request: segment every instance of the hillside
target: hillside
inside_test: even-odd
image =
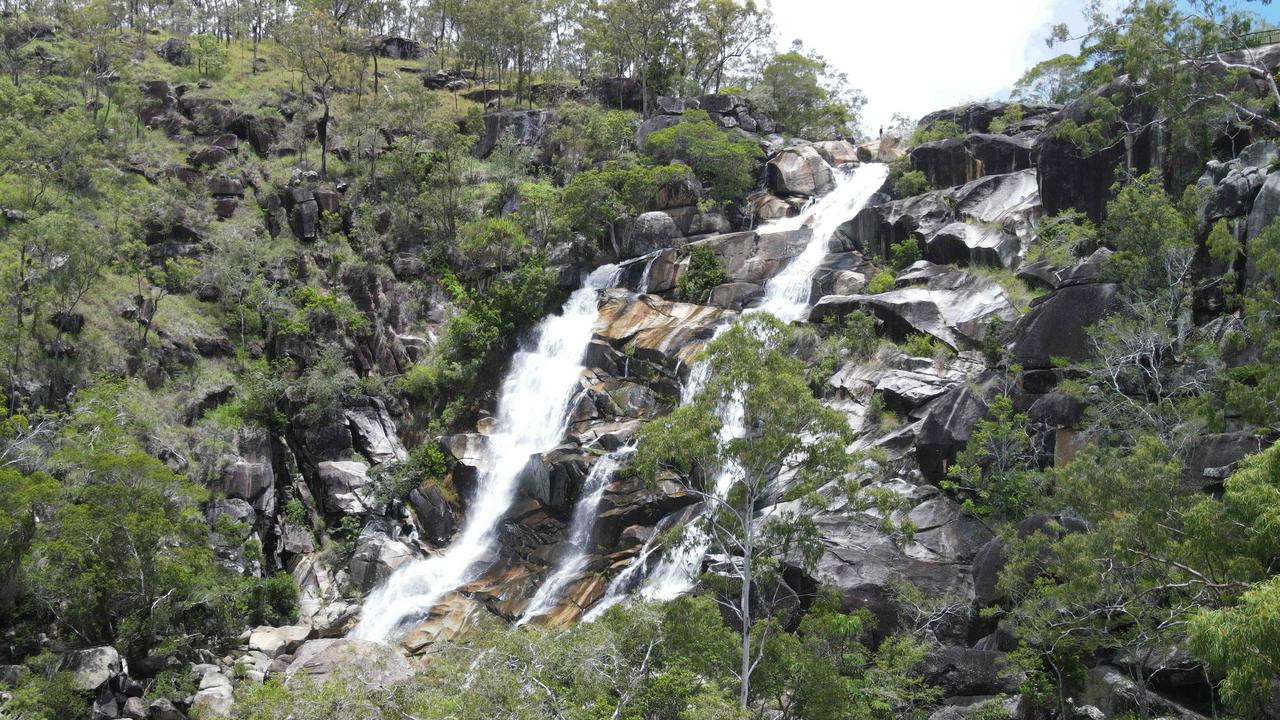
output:
[[[544,4],[472,0],[456,3],[29,6],[2,14],[5,76],[0,82],[0,364],[6,411],[0,427],[0,718],[929,718],[1278,717],[1275,511],[1280,505],[1277,284],[1280,271],[1280,48],[1251,15],[1146,1],[1095,20],[1079,51],[1030,70],[1012,100],[973,102],[859,138],[860,94],[816,53],[772,46],[769,9],[723,0]]]

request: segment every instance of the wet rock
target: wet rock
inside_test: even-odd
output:
[[[783,270],[787,264],[802,252],[808,243],[811,231],[808,227],[799,230],[760,234],[752,231],[719,235],[692,243],[689,245],[710,247],[723,261],[726,275],[730,281],[762,284]]]
[[[987,175],[1011,173],[1031,168],[1031,140],[979,133],[960,138],[952,138],[918,145],[909,152],[913,167],[923,172],[933,187],[942,188],[962,185]]]
[[[731,310],[740,310],[754,302],[763,295],[763,288],[760,284],[741,282],[733,282],[719,285],[712,290],[708,300],[708,304]]]

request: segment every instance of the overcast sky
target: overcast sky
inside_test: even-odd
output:
[[[929,112],[971,100],[1006,96],[1022,73],[1037,62],[1062,52],[1063,48],[1047,48],[1044,41],[1054,23],[1067,22],[1075,29],[1083,24],[1078,0],[773,0],[778,49],[785,49],[796,37],[848,75],[851,86],[860,88],[868,98],[862,129],[872,136],[898,112],[915,119]]]
[[[1007,97],[1015,81],[1033,64],[1071,49],[1059,45],[1049,49],[1044,42],[1054,24],[1065,22],[1075,31],[1083,30],[1082,0],[773,0],[777,46],[784,51],[795,38],[822,54],[837,68],[846,73],[852,86],[861,89],[868,98],[862,130],[872,136],[897,112],[916,119],[929,112],[973,100]],[[1280,3],[1249,2],[1240,5],[1263,16],[1272,23],[1280,26]]]

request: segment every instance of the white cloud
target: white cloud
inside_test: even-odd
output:
[[[872,135],[897,112],[915,119],[931,111],[971,100],[1007,96],[1015,81],[1032,65],[1063,50],[1047,48],[1044,42],[1053,23],[1081,24],[1081,0],[774,0],[776,43],[782,51],[797,37],[848,76],[850,84],[862,90],[868,99],[863,121],[864,131]]]

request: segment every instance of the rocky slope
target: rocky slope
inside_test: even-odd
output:
[[[1029,106],[1021,123],[990,133],[1005,106],[989,102],[942,111],[924,120],[952,119],[965,135],[906,148],[891,136],[863,146],[841,141],[810,143],[776,134],[772,121],[733,95],[659,99],[659,114],[640,125],[641,140],[693,108],[707,110],[721,127],[756,139],[769,156],[741,216],[701,207],[702,187],[667,187],[603,257],[565,256],[561,276],[572,287],[604,261],[618,264],[607,285],[592,297],[591,329],[564,402],[562,435],[520,462],[512,495],[471,573],[394,631],[391,645],[348,637],[360,619],[362,601],[406,566],[447,552],[464,533],[493,476],[494,443],[504,442],[500,418],[483,417],[472,432],[423,439],[409,409],[387,399],[344,408],[341,421],[318,427],[296,425],[280,436],[245,435],[220,472],[223,496],[207,505],[210,520],[225,515],[244,523],[265,549],[266,565],[288,569],[303,592],[298,625],[254,629],[235,653],[193,667],[196,690],[181,710],[159,700],[144,709],[128,669],[111,647],[72,652],[64,662],[82,689],[95,691],[97,717],[182,718],[182,711],[226,714],[234,684],[280,674],[290,682],[358,666],[372,683],[405,677],[429,646],[496,618],[561,626],[643,587],[663,558],[650,541],[697,509],[675,482],[648,486],[626,472],[626,447],[640,425],[678,405],[700,349],[720,327],[759,303],[770,283],[816,241],[823,251],[810,283],[807,323],[817,325],[858,310],[872,313],[891,342],[924,335],[943,350],[925,358],[888,343],[868,362],[841,366],[820,383],[824,402],[846,414],[859,437],[851,450],[875,450],[855,474],[859,484],[900,497],[891,511],[837,503],[815,516],[825,550],[814,572],[784,572],[790,596],[803,597],[821,585],[837,589],[845,610],[870,609],[886,633],[919,611],[904,601],[900,583],[909,582],[938,603],[927,625],[942,647],[928,658],[928,676],[946,690],[942,720],[985,698],[1003,694],[1011,717],[1019,716],[1019,676],[999,672],[1013,639],[980,611],[1001,600],[994,580],[1003,562],[1001,540],[939,487],[996,392],[1008,392],[1032,420],[1045,465],[1069,461],[1083,408],[1056,388],[1058,358],[1084,359],[1090,349],[1083,330],[1110,310],[1117,290],[1098,273],[1105,247],[1061,265],[1028,261],[1038,241],[1036,221],[1069,205],[1096,214],[1107,194],[1112,157],[1070,157],[1050,130],[1077,109]],[[271,123],[249,115],[230,116],[197,94],[156,81],[146,87],[145,123],[208,142],[192,150],[189,166],[162,169],[188,182],[208,184],[219,217],[236,217],[256,196],[270,232],[315,241],[323,212],[349,223],[358,199],[303,173],[276,193],[253,193],[256,179],[228,171],[236,155],[290,152]],[[1230,219],[1246,241],[1280,214],[1280,175],[1270,171],[1280,151],[1268,140],[1208,164],[1199,183],[1210,191],[1200,210],[1203,220]],[[396,278],[348,277],[343,284],[372,327],[354,346],[360,368],[398,374],[422,358],[443,315],[409,318],[400,313],[401,287]],[[905,157],[938,189],[894,200],[889,185],[843,217],[828,237],[815,237],[817,223],[778,231],[770,228],[835,190],[844,172]],[[1194,673],[1170,674],[1161,686],[1142,691],[1118,669],[1103,664],[1089,678],[1091,712],[1112,715],[1132,707],[1144,692],[1167,716],[1197,718],[1205,709],[1182,704],[1206,682]],[[436,442],[451,461],[456,500],[436,485],[414,488],[405,502],[379,503],[370,474],[401,461],[417,442]],[[1192,454],[1186,482],[1211,487],[1245,454],[1261,447],[1255,434],[1238,429],[1202,436]],[[484,156],[508,132],[547,158],[549,110],[488,114],[477,155]],[[709,248],[721,260],[727,277],[704,305],[678,301],[676,289],[693,247]],[[302,500],[309,518],[361,527],[344,563],[276,500],[285,495]],[[1202,333],[1219,339],[1235,320],[1207,280],[1195,307]],[[889,290],[867,287],[894,245],[917,243],[922,259],[896,275]],[[585,550],[553,602],[526,618],[537,592],[576,550]],[[158,234],[151,252],[175,257],[198,252],[198,237],[185,237],[179,226]],[[575,512],[592,512],[587,543],[570,544]],[[592,483],[600,490],[594,507],[580,503]],[[1049,519],[1035,516],[1016,528],[1028,533]],[[1010,365],[994,363],[993,349],[1006,349]],[[909,521],[914,533],[886,531]]]

